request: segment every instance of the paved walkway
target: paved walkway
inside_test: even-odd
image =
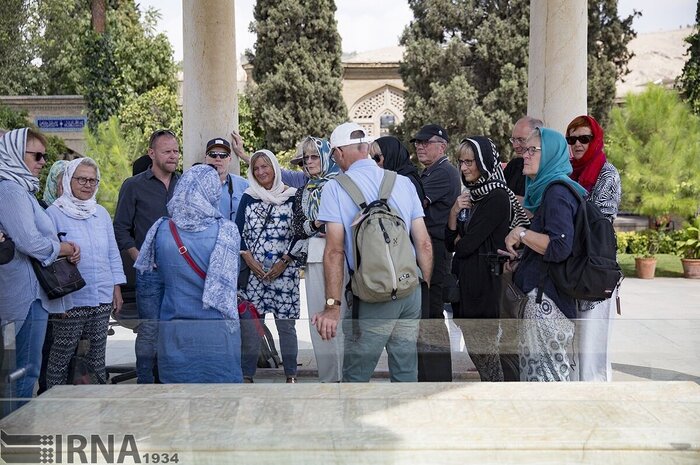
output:
[[[611,349],[615,381],[658,380],[694,381],[700,384],[700,280],[676,278],[658,278],[651,280],[628,278],[623,283],[620,294],[622,313],[614,322]],[[316,366],[311,343],[307,314],[304,286],[302,281],[301,319],[296,325],[299,342],[299,377],[301,382],[315,382]],[[454,381],[478,381],[478,376],[465,349],[461,335],[453,323],[447,319],[452,344]],[[108,364],[134,364],[133,342],[135,335],[129,330],[117,328],[117,334],[108,338],[107,357]],[[259,369],[256,378],[256,382],[284,382],[285,378],[281,368],[275,369]],[[376,381],[387,380],[388,374],[385,353],[380,360],[374,377]],[[268,326],[277,340],[274,323],[268,321]]]

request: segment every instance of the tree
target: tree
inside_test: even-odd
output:
[[[672,214],[687,216],[695,214],[700,206],[700,117],[693,114],[675,91],[665,89],[651,84],[642,94],[628,94],[624,106],[615,108],[611,111],[611,121],[606,136],[606,153],[611,162],[617,167],[621,175],[623,195],[622,209],[654,217]]]
[[[176,94],[166,87],[160,86],[140,95],[130,97],[121,108],[118,114],[121,130],[130,140],[137,149],[134,155],[144,153],[147,148],[149,137],[155,130],[165,128],[171,129],[176,133],[178,140],[182,140],[182,112],[178,106]]]
[[[254,54],[249,50],[245,53],[253,67],[253,77],[257,84],[249,93],[253,118],[265,132],[265,145],[273,151],[290,149],[304,136],[310,134],[320,136],[327,136],[337,124],[347,118],[346,110],[341,93],[341,46],[335,18],[335,0],[257,0],[251,30],[257,34]]]
[[[35,35],[37,30],[36,19],[32,5],[28,0],[3,0],[2,5],[2,18],[0,22],[0,95],[14,95],[32,93],[42,86],[42,77],[37,67],[32,64],[32,60],[36,55],[36,45],[32,39]]]
[[[136,152],[135,148],[121,130],[118,119],[113,116],[107,121],[99,124],[93,133],[86,131],[87,146],[88,146],[86,155],[94,159],[99,167],[101,178],[97,198],[98,203],[106,208],[109,213],[113,216],[116,206],[119,190],[124,180],[130,175],[132,155]]]
[[[681,75],[679,79],[678,84],[683,96],[690,105],[695,114],[700,115],[700,31],[699,27],[700,21],[700,0],[699,0],[696,9],[696,15],[694,33],[684,40],[689,44],[687,52],[688,58],[685,64]]]
[[[407,46],[400,72],[407,88],[404,122],[396,131],[404,139],[428,122],[438,122],[444,125],[450,134],[457,136],[472,134],[489,134],[507,155],[511,151],[507,141],[514,122],[527,111],[527,77],[529,38],[529,0],[408,0],[415,18],[402,34],[401,44]],[[635,35],[631,29],[632,16],[621,21],[617,16],[616,2],[612,0],[589,1],[589,105],[591,114],[603,120],[614,99],[615,78],[626,72],[626,65],[630,57],[625,45]]]

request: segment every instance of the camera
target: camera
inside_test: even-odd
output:
[[[486,257],[487,263],[488,264],[490,273],[495,276],[499,276],[503,274],[504,269],[504,265],[510,258],[509,256],[491,252],[481,255]]]

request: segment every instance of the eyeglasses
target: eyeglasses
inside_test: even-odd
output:
[[[525,153],[530,154],[528,155],[533,156],[536,151],[541,151],[541,147],[531,146],[525,148]]]
[[[373,154],[375,155],[371,155],[371,157],[376,163],[380,163],[382,158],[382,155],[380,154]]]
[[[475,159],[464,159],[466,160],[459,159],[458,162],[458,166],[460,167],[463,165],[467,167],[470,167],[474,165],[475,161]]]
[[[161,136],[166,134],[171,136],[177,139],[176,135],[172,130],[168,129],[158,129],[152,133],[149,139],[149,147],[152,147],[156,139]]]
[[[304,164],[306,164],[310,162],[315,162],[319,160],[320,160],[320,156],[315,154],[312,155],[304,156],[302,158]]]
[[[35,161],[38,162],[42,159],[47,160],[47,154],[42,152],[28,151],[26,151],[26,153],[33,154],[35,158]]]
[[[443,143],[440,141],[432,141],[434,140],[421,141],[417,140],[412,144],[416,147],[422,146],[424,147],[430,144],[436,144]]]
[[[226,152],[217,152],[211,151],[213,152],[207,152],[207,157],[214,158],[214,159],[218,158],[223,159],[230,157],[230,154]]]
[[[342,153],[342,149],[339,147],[334,147],[336,148],[332,149],[330,156],[331,159],[335,161],[335,152],[337,151]]]
[[[568,145],[575,145],[577,141],[581,143],[582,144],[588,144],[594,139],[594,135],[581,135],[579,136],[567,136],[566,139]]]
[[[99,179],[82,177],[73,177],[72,179],[76,181],[79,185],[83,186],[87,184],[89,186],[97,186],[99,183]]]
[[[519,137],[515,138],[511,137],[512,138],[509,138],[510,143],[514,145],[517,143],[518,145],[522,145],[526,143],[529,139],[529,137],[527,138]]]

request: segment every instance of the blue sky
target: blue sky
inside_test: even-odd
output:
[[[412,18],[412,13],[406,0],[336,0],[338,26],[342,39],[344,52],[364,51],[393,46],[398,44],[398,38]],[[641,33],[675,29],[694,23],[696,0],[619,0],[618,7],[621,16],[631,14],[633,9],[642,11],[643,17],[635,19],[634,28]],[[174,48],[176,61],[182,60],[182,0],[138,0],[142,7],[153,6],[160,10],[162,17],[158,29],[167,33]],[[237,50],[240,55],[246,48],[253,48],[255,36],[248,32],[248,26],[253,18],[254,0],[236,0],[236,30]]]

